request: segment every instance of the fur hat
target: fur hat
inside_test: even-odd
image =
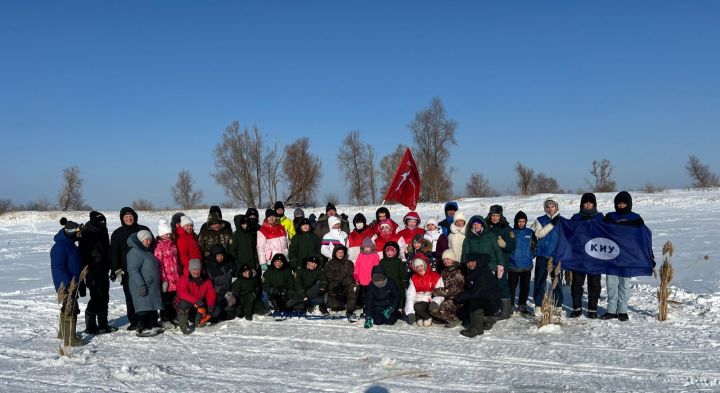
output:
[[[202,264],[200,260],[198,259],[191,259],[189,262],[189,270],[195,270],[197,269],[202,270]]]
[[[102,226],[106,225],[106,218],[102,213],[95,211],[91,211],[89,214],[90,222],[91,222],[96,225],[100,225]]]
[[[140,242],[142,242],[147,239],[148,239],[152,240],[152,233],[148,230],[142,230],[138,232],[137,233],[137,237]]]
[[[183,227],[187,225],[194,225],[193,221],[189,216],[185,215],[183,215],[180,219],[180,223]]]
[[[460,211],[456,211],[456,212],[453,217],[453,222],[456,222],[461,220],[466,222],[467,224],[467,221],[465,217],[464,212]]]
[[[170,227],[165,219],[160,219],[158,225],[158,236],[162,236],[166,234],[170,234],[172,232],[171,227]]]
[[[559,205],[555,197],[550,197],[546,199],[543,204],[544,210],[547,210],[548,206],[551,205],[555,205],[558,212],[559,210]]]
[[[498,215],[503,216],[503,207],[500,205],[491,205],[489,211],[489,215],[496,214],[500,214]]]
[[[211,211],[208,216],[207,222],[208,226],[211,225],[215,224],[222,223],[222,218],[220,214],[216,212]]]
[[[319,265],[319,258],[316,256],[312,255],[303,258],[303,265],[307,266],[307,263],[312,262],[318,265]]]
[[[580,208],[582,209],[583,204],[587,202],[589,202],[593,203],[593,207],[597,207],[597,202],[596,197],[594,193],[586,193],[582,195],[580,203]]]
[[[627,213],[632,211],[632,198],[630,194],[626,191],[621,191],[615,196],[614,200],[614,204],[616,212],[623,214]],[[621,202],[627,203],[627,207],[623,209],[619,209],[617,205]]]

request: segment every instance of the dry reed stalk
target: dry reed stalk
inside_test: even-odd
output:
[[[548,277],[552,277],[552,286],[545,292],[540,310],[542,311],[538,323],[538,328],[549,324],[553,322],[559,322],[559,319],[555,321],[553,319],[557,309],[555,303],[554,290],[558,287],[561,270],[560,262],[557,266],[553,266],[553,259],[549,258],[547,267]]]
[[[663,247],[663,263],[660,269],[660,285],[658,289],[657,295],[659,302],[659,311],[657,317],[659,321],[665,321],[667,318],[667,312],[668,304],[672,302],[669,299],[671,292],[670,287],[670,283],[674,275],[674,271],[671,260],[674,250],[672,243],[668,240]]]

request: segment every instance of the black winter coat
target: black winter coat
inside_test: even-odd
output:
[[[226,252],[222,263],[218,263],[216,260],[216,255],[211,253],[205,260],[205,269],[213,284],[215,291],[218,296],[223,296],[229,291],[231,291],[233,278],[236,274],[234,258]]]
[[[79,240],[79,247],[80,253],[84,266],[89,266],[89,274],[95,276],[107,276],[111,268],[110,249],[110,242],[107,228],[105,225],[101,225],[88,221],[85,225],[82,236]]]
[[[114,272],[121,268],[127,274],[127,255],[130,249],[127,241],[130,236],[142,230],[149,230],[149,228],[143,225],[137,224],[138,215],[131,207],[123,207],[120,212],[120,218],[121,226],[112,233],[110,241],[111,259],[111,268]],[[127,226],[123,223],[122,218],[127,212],[134,216],[135,220],[134,224],[130,226]]]
[[[381,311],[389,307],[393,310],[400,308],[400,290],[392,279],[387,279],[387,282],[385,286],[381,288],[377,287],[372,281],[367,287],[365,295],[365,305],[367,314],[372,314],[374,309],[376,311]],[[372,269],[374,274],[377,268],[383,269],[377,266]]]
[[[464,290],[455,296],[454,301],[457,303],[466,303],[466,305],[474,304],[474,307],[469,307],[470,311],[473,309],[482,308],[486,315],[494,314],[501,306],[500,291],[495,273],[490,268],[486,258],[478,258],[482,260],[477,262],[476,270],[468,270],[466,265],[462,266],[465,274],[465,279]]]

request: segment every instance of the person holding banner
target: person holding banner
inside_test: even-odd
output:
[[[548,272],[547,269],[548,260],[554,253],[558,243],[558,234],[555,227],[556,227],[560,218],[559,209],[559,204],[554,198],[550,197],[545,200],[543,206],[546,214],[537,218],[532,228],[538,240],[536,247],[536,256],[533,298],[536,306],[535,311],[535,315],[539,315],[540,309],[545,294],[547,277]],[[562,306],[564,299],[560,284],[553,291],[556,306]]]
[[[591,319],[598,319],[597,309],[597,305],[601,290],[601,274],[587,274],[583,272],[576,271],[572,271],[571,295],[572,295],[573,310],[570,315],[571,318],[576,318],[582,315],[582,300],[584,289],[584,284],[587,276],[588,296],[587,317]],[[592,193],[584,193],[581,198],[579,213],[575,213],[571,218],[571,221],[603,221],[603,214],[597,211],[596,195]]]

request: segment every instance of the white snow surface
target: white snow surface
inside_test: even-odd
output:
[[[720,391],[720,268],[720,247],[718,243],[720,211],[720,190],[673,190],[655,194],[633,193],[635,211],[642,215],[653,234],[653,247],[658,263],[663,242],[671,240],[675,246],[673,296],[678,305],[671,308],[669,321],[657,322],[657,280],[651,277],[634,278],[628,322],[562,318],[561,324],[539,328],[519,315],[497,323],[493,329],[472,340],[461,336],[458,328],[420,328],[403,323],[364,329],[361,322],[294,319],[276,323],[271,317],[255,317],[254,321],[233,320],[200,330],[186,337],[175,329],[153,338],[139,338],[124,329],[110,335],[84,337],[87,344],[76,349],[71,357],[58,357],[57,321],[58,310],[49,267],[49,254],[62,212],[18,212],[0,216],[0,370],[0,391],[61,392],[210,391],[267,392],[327,391],[332,392],[414,392],[418,391],[459,392],[553,392]],[[520,209],[532,219],[542,214],[542,202],[549,195],[458,200],[467,217],[477,214],[486,215],[490,204],[502,204],[509,222]],[[116,327],[127,326],[122,290],[116,282],[111,288],[110,321]],[[558,195],[561,213],[568,217],[578,210],[580,195]],[[158,219],[169,219],[172,212],[139,212],[140,222],[156,232]],[[443,218],[443,204],[421,204],[417,209],[423,219],[431,217]],[[338,210],[351,216],[360,211],[371,220],[377,207],[338,206]],[[599,211],[611,211],[613,194],[598,194]],[[110,232],[119,225],[118,211],[105,212]],[[387,206],[398,223],[408,210],[399,205]],[[206,211],[187,211],[198,227],[206,218]],[[87,222],[87,213],[68,213],[67,218],[79,222]],[[224,209],[222,214],[227,221],[242,210]],[[603,287],[599,311],[603,314],[607,296]],[[306,209],[306,214],[323,212],[324,208]],[[81,313],[78,330],[84,329]],[[81,310],[89,299],[82,298]],[[566,286],[565,300],[571,297]]]

